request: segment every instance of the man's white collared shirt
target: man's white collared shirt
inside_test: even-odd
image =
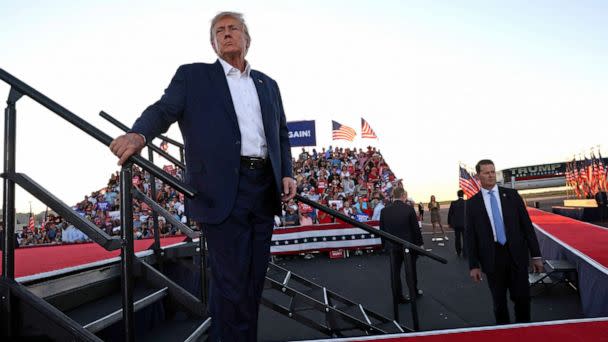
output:
[[[219,57],[219,59],[225,74],[236,114],[241,136],[241,156],[245,156],[267,158],[267,147],[259,98],[253,79],[250,75],[251,68],[248,62],[243,73]]]
[[[496,241],[496,230],[493,217],[491,206],[490,191],[485,189],[486,188],[481,188],[482,193],[482,197],[485,205],[486,211],[490,220],[491,225],[494,238],[495,243]],[[504,227],[504,222],[502,210],[501,200],[497,184],[491,190],[493,195],[497,201],[498,206],[501,217],[500,219],[503,219],[503,225]]]

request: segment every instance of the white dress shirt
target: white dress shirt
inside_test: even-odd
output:
[[[251,68],[248,62],[243,73],[219,57],[219,59],[225,74],[236,114],[241,136],[241,156],[245,156],[267,158],[267,148],[260,103],[256,88],[253,80],[250,75]]]
[[[496,229],[494,223],[492,211],[491,206],[490,197],[491,195],[489,191],[482,187],[482,197],[484,201],[485,207],[491,224],[494,237],[494,241],[496,242]],[[503,226],[504,228],[504,223],[502,210],[500,194],[498,190],[498,186],[496,185],[490,190],[493,191],[492,195],[494,195],[497,201],[499,210],[501,216],[500,219],[503,220]],[[505,233],[506,235],[506,230]]]

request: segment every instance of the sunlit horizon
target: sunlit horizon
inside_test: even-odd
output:
[[[601,1],[512,1],[508,2],[372,1],[292,2],[192,1],[125,3],[117,1],[81,1],[5,2],[0,4],[2,54],[1,67],[114,137],[122,132],[97,115],[103,109],[129,126],[144,109],[159,98],[179,65],[194,62],[214,63],[216,57],[209,44],[208,21],[220,10],[235,10],[244,13],[253,37],[248,59],[252,66],[278,81],[288,121],[316,120],[318,146],[363,147],[370,145],[378,147],[398,178],[403,178],[408,192],[417,201],[426,202],[433,193],[441,201],[453,199],[458,188],[458,164],[463,163],[472,168],[479,159],[493,159],[497,169],[566,161],[593,148],[608,146],[605,129],[608,125],[608,65],[607,27],[608,3]],[[114,156],[106,148],[25,97],[17,103],[17,171],[27,174],[70,206],[106,184],[112,172],[118,170]],[[331,140],[331,119],[354,128],[360,135],[360,117],[365,118],[379,137],[378,141],[357,138],[353,143]],[[21,190],[17,192],[17,212],[28,212],[31,200],[34,213],[44,211],[45,206]],[[9,87],[0,81],[0,98],[8,96]],[[181,141],[178,130],[174,125],[167,135]]]

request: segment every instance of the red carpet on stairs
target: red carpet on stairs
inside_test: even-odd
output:
[[[34,247],[20,248],[16,249],[15,276],[20,277],[58,270],[68,267],[73,267],[119,256],[121,250],[117,250],[109,252],[98,245],[94,243],[83,243],[81,244],[74,244]],[[134,244],[135,251],[138,252],[148,249],[153,243],[153,239],[147,239],[143,240],[136,240]],[[181,242],[185,240],[185,236],[161,238],[161,245],[165,246]],[[0,262],[0,271],[2,266]]]
[[[536,209],[529,208],[528,210],[532,221],[545,231],[604,266],[608,268],[608,229],[584,222],[576,220],[563,216],[546,212]]]

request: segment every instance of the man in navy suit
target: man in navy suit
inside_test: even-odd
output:
[[[458,199],[451,202],[448,213],[448,225],[454,230],[455,234],[455,246],[456,252],[459,257],[463,254],[466,258],[466,248],[463,253],[462,245],[465,226],[466,203],[464,200],[464,190],[458,190],[457,193]]]
[[[407,193],[402,187],[397,187],[393,191],[394,202],[381,210],[380,217],[380,229],[418,246],[423,246],[423,240],[415,211],[413,207],[407,203]],[[410,296],[404,296],[402,292],[401,271],[404,259],[403,253],[404,249],[402,245],[398,245],[387,241],[386,246],[389,251],[391,268],[391,286],[393,293],[393,297],[397,299],[400,303],[406,303],[410,301]],[[412,273],[413,284],[408,284],[408,288],[413,288],[415,293],[419,296],[424,292],[418,288],[417,279],[417,270],[416,266],[417,254],[414,253],[412,257]]]
[[[537,239],[524,202],[516,190],[496,186],[496,176],[494,163],[490,160],[480,160],[476,166],[476,171],[479,177],[482,188],[477,194],[467,201],[466,224],[465,232],[469,259],[470,275],[475,282],[482,281],[481,270],[486,274],[494,305],[494,312],[497,324],[508,324],[510,321],[506,295],[507,289],[514,304],[516,322],[530,322],[530,298],[528,276],[528,267],[531,255],[531,265],[534,272],[543,272],[543,264]]]
[[[292,160],[285,116],[277,82],[260,72],[252,69],[245,59],[251,41],[245,21],[240,13],[222,11],[212,19],[210,31],[211,43],[219,58],[214,64],[198,63],[180,66],[161,99],[146,109],[134,124],[132,131],[114,140],[110,148],[121,164],[144,147],[145,143],[168,129],[172,123],[178,122],[184,140],[186,160],[186,181],[198,191],[196,198],[189,202],[189,217],[200,223],[207,238],[212,276],[209,307],[212,318],[212,339],[224,341],[256,341],[258,310],[270,253],[270,244],[275,214],[280,214],[280,200],[287,201],[294,197],[296,188],[292,173]]]

